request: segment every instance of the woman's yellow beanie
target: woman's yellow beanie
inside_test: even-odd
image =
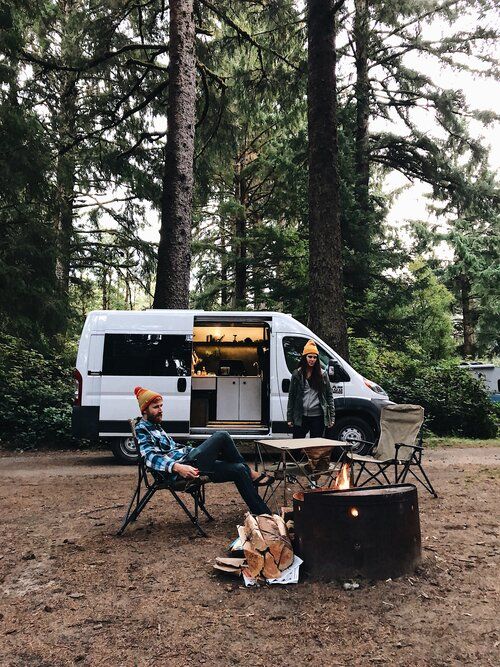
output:
[[[301,355],[314,354],[319,356],[319,352],[317,347],[314,341],[313,340],[309,340],[306,344]]]
[[[134,392],[139,404],[139,407],[142,414],[147,408],[155,399],[160,398],[161,400],[162,396],[161,395],[151,390],[146,389],[139,386],[134,388]]]

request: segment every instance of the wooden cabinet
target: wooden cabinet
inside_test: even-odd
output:
[[[217,377],[217,420],[222,421],[260,421],[261,417],[261,383],[262,381],[260,377],[236,377]]]

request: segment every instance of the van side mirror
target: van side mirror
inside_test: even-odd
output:
[[[350,377],[344,369],[336,359],[329,359],[328,366],[328,375],[330,382],[342,382],[349,381]]]

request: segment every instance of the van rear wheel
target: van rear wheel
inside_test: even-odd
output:
[[[130,435],[129,437],[113,438],[111,444],[111,448],[114,455],[121,463],[128,464],[133,464],[137,463],[138,457],[137,449],[135,445],[134,440]]]
[[[375,439],[375,435],[371,426],[364,420],[358,417],[351,417],[347,416],[336,420],[330,436],[337,440],[358,439],[367,441],[373,443]],[[361,455],[369,454],[373,445],[369,445],[364,443],[359,442],[353,444],[352,452]]]

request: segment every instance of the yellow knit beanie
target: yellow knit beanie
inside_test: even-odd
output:
[[[306,344],[301,355],[314,354],[319,356],[319,352],[317,347],[314,341],[313,340],[309,340]]]
[[[135,387],[134,392],[139,404],[140,410],[142,414],[147,408],[155,399],[160,398],[161,400],[162,396],[161,395],[151,390],[146,389],[138,386],[139,387]]]

